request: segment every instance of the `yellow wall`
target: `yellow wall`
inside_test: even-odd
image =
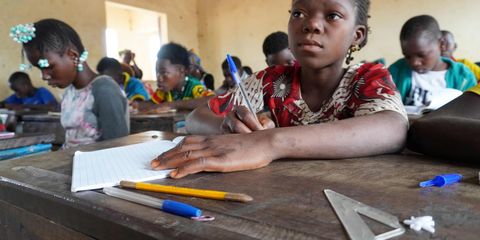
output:
[[[413,16],[424,14],[429,14],[436,18],[442,29],[450,30],[455,36],[459,47],[455,55],[459,57],[466,58],[476,61],[480,61],[480,30],[480,21],[478,21],[478,10],[475,6],[479,4],[478,0],[423,0],[419,1],[415,0],[373,0],[372,3],[370,23],[372,30],[368,44],[358,56],[356,60],[364,59],[373,60],[377,58],[383,57],[387,60],[387,64],[391,64],[399,58],[402,57],[399,40],[399,33],[403,23]]]
[[[287,31],[288,13],[290,6],[290,0],[243,0],[239,1],[223,0],[200,0],[198,5],[199,21],[199,43],[201,56],[205,69],[213,73],[218,87],[223,79],[221,68],[221,63],[225,58],[227,53],[237,56],[242,60],[242,64],[251,66],[254,71],[260,70],[266,67],[265,58],[262,51],[262,44],[265,37],[269,34],[275,31]]]
[[[7,80],[11,73],[18,70],[18,66],[20,62],[20,45],[12,41],[8,35],[11,26],[22,23],[30,23],[45,18],[56,18],[64,21],[71,25],[79,34],[84,44],[90,53],[88,61],[90,66],[94,68],[101,57],[105,56],[106,52],[105,41],[106,18],[105,7],[105,1],[101,0],[84,0],[80,1],[74,0],[0,0],[2,6],[0,12],[0,100],[2,100],[13,92],[8,88]],[[197,0],[113,0],[113,2],[129,5],[136,7],[143,8],[167,14],[168,30],[169,40],[176,41],[192,48],[198,49],[197,8]],[[35,69],[29,72],[35,86],[47,86],[45,82],[41,80],[40,72]],[[61,90],[47,87],[50,90],[60,99]]]
[[[217,87],[222,80],[220,65],[227,52],[237,55],[242,59],[243,63],[251,66],[255,71],[265,67],[264,58],[261,48],[264,37],[272,32],[279,30],[286,31],[288,18],[287,11],[290,7],[291,0],[199,0],[198,7],[199,40],[200,52],[205,68],[214,74]],[[356,53],[354,62],[362,60],[373,60],[384,57],[389,65],[402,56],[398,38],[401,27],[408,18],[421,14],[429,14],[437,18],[442,28],[451,30],[456,37],[459,47],[456,56],[468,58],[475,61],[480,61],[480,30],[480,23],[477,10],[478,0],[372,0],[370,24],[372,29],[368,45],[360,53]]]
[[[168,42],[166,22],[166,15],[153,11],[149,11],[139,8],[134,8],[127,5],[107,2],[106,9],[107,28],[111,31],[112,39],[107,38],[107,56],[115,58],[122,62],[118,52],[125,49],[130,49],[135,55],[135,61],[137,65],[141,67],[143,74],[143,79],[151,80],[156,78],[155,68],[156,58],[156,53],[161,45]],[[160,34],[160,22],[165,21],[165,34]]]
[[[287,31],[289,0],[112,0],[116,2],[167,14],[169,40],[177,42],[194,49],[200,54],[204,67],[215,75],[217,87],[222,80],[220,65],[227,52],[240,57],[246,65],[250,65],[255,71],[265,67],[264,58],[261,48],[264,37],[270,33],[278,30]],[[371,19],[372,32],[368,46],[355,56],[355,61],[366,59],[371,60],[384,57],[389,64],[401,57],[398,36],[402,24],[411,16],[427,13],[432,15],[438,19],[442,28],[451,30],[456,37],[459,47],[456,56],[468,58],[475,61],[480,60],[480,30],[480,21],[476,21],[478,16],[476,7],[478,0],[372,0]],[[11,93],[6,84],[8,76],[17,69],[20,61],[20,46],[8,38],[9,27],[16,24],[29,22],[48,17],[59,18],[69,23],[79,32],[85,45],[91,52],[89,62],[94,64],[105,54],[104,33],[106,24],[105,5],[103,0],[85,0],[81,1],[71,0],[1,0],[0,17],[0,90],[0,100]],[[38,70],[34,70],[31,75],[36,85],[45,85],[40,79]]]
[[[0,9],[0,87],[0,99],[3,99],[12,93],[7,84],[8,78],[13,71],[18,71],[18,67],[21,61],[21,45],[13,41],[9,36],[10,27],[18,24],[31,23],[44,18],[56,18],[67,22],[78,32],[82,39],[83,43],[90,53],[88,63],[96,63],[105,53],[104,39],[105,17],[105,6],[102,1],[94,0],[73,1],[43,0],[45,1],[31,0],[2,0],[2,6]],[[40,72],[34,68],[29,74],[35,86],[47,86],[46,82],[41,80]],[[48,87],[59,100],[60,98],[61,90]]]

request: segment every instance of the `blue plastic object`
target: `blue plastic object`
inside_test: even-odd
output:
[[[421,182],[420,182],[419,186],[422,187],[428,187],[432,186],[443,187],[443,186],[452,184],[460,181],[463,177],[461,174],[457,174],[454,173],[450,174],[444,174],[436,176],[432,179],[427,181]]]
[[[232,77],[237,84],[240,84],[240,81],[238,71],[236,66],[230,54],[227,54],[227,61]]]
[[[170,200],[164,200],[162,206],[162,210],[166,212],[185,217],[189,218],[194,217],[200,217],[202,214],[201,210],[190,205]]]
[[[0,150],[0,160],[3,160],[21,156],[28,155],[30,154],[43,152],[50,151],[52,147],[52,144],[37,144],[33,145],[22,147],[4,150]]]

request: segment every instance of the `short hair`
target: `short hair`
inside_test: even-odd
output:
[[[23,84],[32,85],[31,80],[28,74],[27,73],[18,71],[19,72],[13,72],[15,73],[11,74],[8,80],[10,84]]]
[[[69,47],[74,47],[81,54],[85,50],[81,40],[79,36],[75,30],[70,26],[64,22],[56,19],[44,19],[34,23],[35,31],[35,37],[31,41],[22,44],[26,48],[38,50],[42,56],[43,56],[46,51],[53,51],[59,54],[63,54]]]
[[[279,31],[272,33],[266,37],[263,43],[262,49],[265,56],[267,57],[268,55],[275,54],[283,50],[288,48],[288,36],[286,33]]]
[[[235,64],[237,69],[242,69],[242,65],[241,61],[238,57],[234,56],[232,56],[232,59]],[[223,68],[221,69],[229,69],[229,66],[227,60],[225,59],[222,63],[221,67]]]
[[[454,34],[447,30],[441,30],[441,36],[444,38],[448,36],[451,36],[453,39],[454,36],[452,35]]]
[[[253,73],[253,71],[251,67],[247,66],[244,66],[242,67],[244,72],[249,75],[252,75]]]
[[[179,44],[175,43],[171,42],[173,43],[164,44],[166,45],[162,46],[157,55],[157,60],[164,59],[168,60],[173,64],[183,65],[187,69],[190,65],[189,54],[186,48]]]
[[[429,15],[420,15],[411,18],[406,21],[401,30],[400,35],[400,40],[405,41],[420,37],[423,33],[423,36],[428,37],[432,41],[441,39],[441,33],[439,25],[435,18]]]
[[[96,68],[98,72],[102,74],[107,71],[109,71],[113,73],[121,73],[123,72],[119,61],[113,58],[105,57],[103,57],[98,63]]]

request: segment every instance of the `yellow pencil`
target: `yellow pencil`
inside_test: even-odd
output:
[[[219,191],[196,189],[178,187],[147,183],[139,182],[121,181],[120,183],[121,187],[142,190],[172,194],[205,198],[220,200],[224,200],[244,202],[248,202],[253,200],[253,198],[245,194],[237,193],[232,193]]]

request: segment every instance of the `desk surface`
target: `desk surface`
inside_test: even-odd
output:
[[[181,110],[183,111],[176,111],[161,113],[150,113],[146,114],[144,113],[130,114],[130,118],[132,119],[151,118],[184,118],[191,112],[189,111],[185,111]]]
[[[14,148],[22,147],[36,144],[45,143],[50,143],[54,142],[55,138],[55,135],[51,133],[33,133],[27,134],[29,133],[25,134],[15,134],[15,136],[11,138],[1,139],[0,140],[0,150],[4,150]]]
[[[453,164],[417,155],[388,155],[365,158],[327,161],[288,160],[275,162],[259,170],[231,173],[201,173],[178,180],[167,179],[154,181],[158,183],[190,187],[222,190],[245,193],[255,197],[252,203],[237,203],[167,195],[159,193],[143,193],[158,197],[182,201],[201,208],[205,214],[216,216],[216,221],[203,223],[168,214],[154,209],[107,196],[96,191],[70,193],[72,158],[75,148],[11,161],[0,162],[0,176],[4,177],[0,184],[0,209],[22,226],[19,230],[22,234],[14,232],[15,228],[1,230],[14,237],[29,235],[44,239],[48,237],[66,237],[73,239],[145,239],[168,238],[191,239],[347,239],[347,235],[323,193],[323,189],[331,189],[368,205],[393,214],[401,220],[414,216],[432,215],[436,223],[436,232],[433,236],[440,239],[478,239],[480,220],[480,186],[478,182],[479,168],[460,164]],[[114,140],[81,147],[85,151],[148,141],[154,136],[165,139],[174,138],[172,134],[157,132],[147,132]],[[417,188],[418,183],[440,173],[459,172],[465,176],[461,183],[443,188]],[[408,230],[399,239],[430,239],[432,235]],[[372,230],[378,234],[388,229],[367,220]],[[29,224],[30,219],[44,219],[44,226],[37,221]],[[56,228],[44,228],[49,224],[57,224]]]
[[[59,113],[54,114],[50,114],[46,113],[48,114],[24,114],[22,120],[26,121],[43,122],[59,122],[61,117]]]

